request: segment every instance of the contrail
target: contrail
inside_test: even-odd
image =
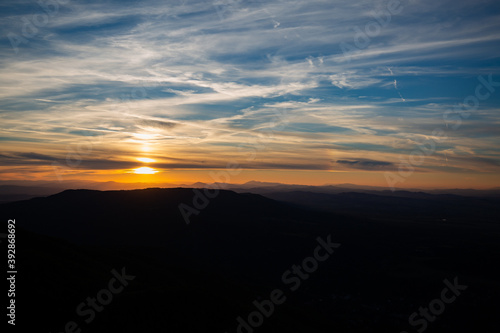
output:
[[[403,97],[398,88],[397,84],[397,80],[395,78],[393,84],[395,88],[403,102],[406,102],[405,98]],[[393,72],[390,67],[387,67],[388,70],[391,74],[391,76],[394,76]]]

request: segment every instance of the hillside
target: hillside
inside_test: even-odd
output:
[[[167,330],[175,332],[237,332],[237,316],[245,317],[255,309],[253,302],[266,300],[274,288],[284,290],[287,299],[255,332],[381,332],[409,330],[408,316],[438,296],[443,287],[443,280],[456,278],[469,287],[457,301],[446,308],[446,312],[428,328],[428,332],[471,332],[479,326],[491,331],[495,327],[496,301],[500,295],[496,267],[500,253],[498,238],[500,227],[490,222],[478,228],[471,219],[456,225],[416,219],[396,220],[386,212],[386,218],[351,217],[275,200],[256,195],[222,191],[186,225],[178,204],[192,204],[194,193],[191,188],[118,191],[69,190],[47,197],[0,205],[2,217],[15,218],[18,226],[18,259],[21,269],[18,300],[21,305],[18,311],[30,314],[31,323],[43,331],[61,332],[67,320],[75,320],[87,332]],[[87,325],[75,312],[77,305],[107,285],[112,269],[119,270],[123,267],[136,279]],[[328,239],[342,245],[292,292],[283,281],[283,273],[313,254],[318,244],[317,238]],[[34,300],[44,300],[42,306]]]

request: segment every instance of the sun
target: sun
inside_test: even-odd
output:
[[[151,163],[155,162],[155,160],[150,158],[137,158],[137,160],[142,162],[145,163]]]
[[[148,167],[142,167],[134,169],[134,173],[137,174],[156,174],[158,171],[152,168]]]

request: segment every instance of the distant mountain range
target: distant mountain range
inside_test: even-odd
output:
[[[163,184],[141,183],[96,182],[73,181],[69,180],[61,182],[31,181],[0,181],[0,202],[9,202],[27,199],[42,196],[46,196],[58,193],[66,189],[120,190],[126,190],[152,188],[162,187],[163,188],[173,188],[177,187],[188,188],[199,188],[214,187],[231,190],[238,192],[248,192],[258,194],[289,191],[304,191],[317,193],[336,194],[349,192],[364,193],[395,196],[410,192],[422,192],[432,194],[452,194],[464,196],[485,197],[500,197],[500,188],[494,188],[486,190],[464,189],[396,189],[396,191],[392,191],[384,187],[366,186],[350,184],[341,184],[316,186],[306,185],[297,185],[266,182],[252,181],[242,184],[216,183],[211,184],[199,182],[192,184]]]

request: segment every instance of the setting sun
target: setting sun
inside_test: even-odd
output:
[[[134,169],[134,173],[137,174],[154,174],[158,172],[158,171],[152,168],[148,167],[139,167],[141,168]]]
[[[150,158],[137,158],[138,161],[146,163],[150,163],[155,162],[155,160]]]

